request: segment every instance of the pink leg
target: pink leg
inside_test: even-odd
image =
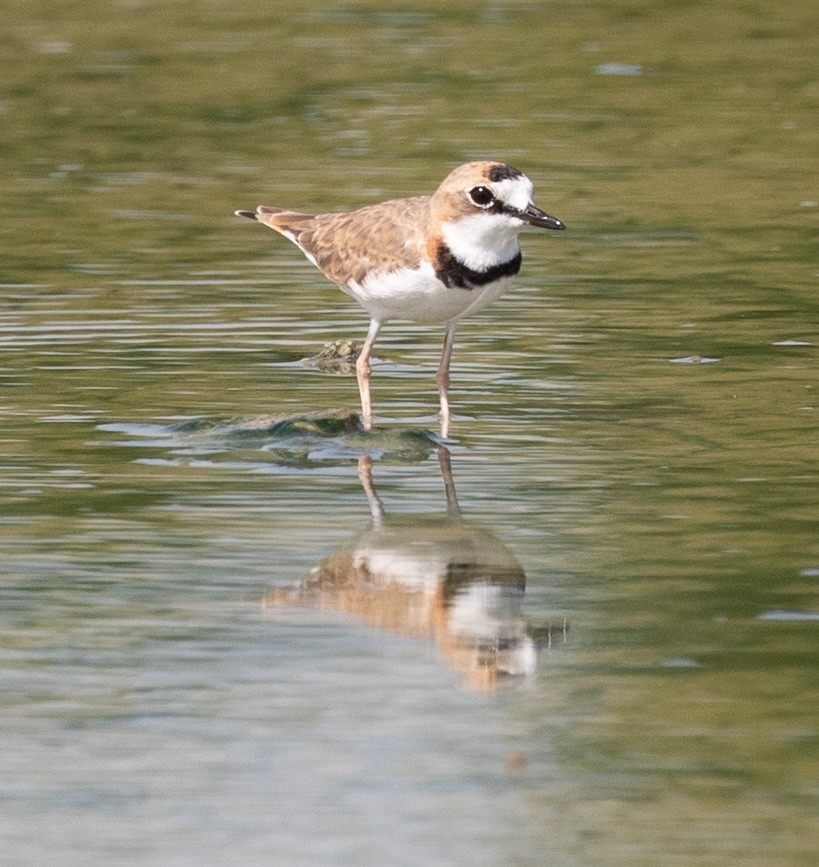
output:
[[[372,348],[382,324],[379,320],[372,319],[369,328],[366,339],[355,365],[362,409],[362,420],[365,430],[372,430],[372,415],[369,382],[371,378],[371,370],[370,357]]]
[[[453,349],[455,333],[457,322],[451,321],[447,325],[442,354],[437,373],[436,379],[440,402],[440,412],[441,436],[445,438],[449,436],[450,418],[448,395],[448,390],[450,381],[449,374],[450,363]]]

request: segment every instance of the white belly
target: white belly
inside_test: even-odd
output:
[[[470,289],[447,287],[438,280],[431,265],[424,262],[419,268],[372,274],[360,283],[352,282],[341,288],[358,302],[373,318],[383,322],[392,319],[400,319],[423,323],[442,323],[457,319],[481,309],[494,301],[510,287],[513,278],[507,277],[481,287]]]

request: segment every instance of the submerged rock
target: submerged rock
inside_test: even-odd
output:
[[[361,345],[356,341],[348,339],[342,339],[326,343],[317,355],[305,360],[305,363],[316,367],[325,372],[336,374],[348,374],[355,373],[355,364],[361,352]]]

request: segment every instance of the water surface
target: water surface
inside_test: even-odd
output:
[[[278,2],[274,8],[243,1],[179,6],[146,2],[11,8],[1,40],[0,487],[1,841],[13,864],[373,864],[810,864],[817,848],[816,591],[819,568],[817,382],[816,12],[803,2],[715,9],[712,4],[521,2],[407,4]],[[262,201],[319,211],[431,190],[460,161],[487,156],[509,160],[533,178],[538,204],[567,222],[567,233],[526,233],[518,288],[460,328],[453,364],[453,438],[444,451],[436,437],[434,374],[441,330],[391,323],[378,341],[373,384],[376,432],[359,431],[355,379],[309,363],[326,341],[363,336],[366,318],[283,241],[231,214]]]

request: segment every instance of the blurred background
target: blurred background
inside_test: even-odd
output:
[[[5,0],[0,48],[0,682],[4,707],[0,729],[0,839],[11,864],[539,864],[809,864],[817,849],[816,594],[819,571],[817,384],[818,12],[813,4],[547,0],[405,2],[252,0]],[[432,191],[455,165],[478,157],[509,161],[533,179],[536,204],[566,221],[568,232],[521,235],[524,263],[515,290],[460,327],[452,368],[453,441],[437,443],[434,377],[442,330],[391,322],[378,340],[373,383],[376,432],[358,430],[356,379],[311,362],[327,341],[364,337],[367,317],[284,240],[231,214],[262,203],[322,212]]]

